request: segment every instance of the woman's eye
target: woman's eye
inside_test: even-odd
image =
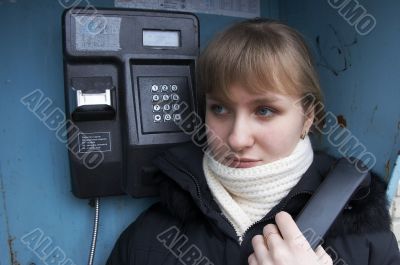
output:
[[[267,117],[265,116],[269,116],[273,115],[275,111],[267,107],[261,107],[257,109],[257,115]]]
[[[223,114],[227,112],[227,111],[223,106],[219,105],[211,105],[211,107],[210,107],[213,113],[221,115],[219,114]]]

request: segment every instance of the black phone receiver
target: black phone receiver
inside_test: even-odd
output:
[[[369,175],[368,168],[359,160],[355,160],[351,158],[341,158],[330,172],[303,209],[297,217],[296,219],[296,223],[314,251],[322,242],[323,238],[338,216],[347,204],[352,196],[360,185],[366,180]]]

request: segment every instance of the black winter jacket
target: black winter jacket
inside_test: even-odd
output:
[[[261,234],[264,226],[269,223],[274,223],[274,215],[283,209],[295,218],[334,164],[334,159],[326,155],[316,153],[312,164],[299,182],[281,202],[277,205],[262,219],[247,230],[240,245],[233,227],[221,212],[214,200],[205,180],[202,165],[203,152],[192,144],[186,144],[169,150],[155,161],[162,173],[163,180],[160,185],[160,201],[141,214],[120,236],[107,262],[108,265],[170,265],[174,264],[207,265],[226,265],[247,264],[247,258],[253,252],[251,240],[254,235]],[[372,175],[370,181],[356,192],[351,201],[336,221],[324,239],[323,245],[333,259],[333,264],[364,265],[400,265],[400,256],[396,240],[390,229],[390,221],[385,194],[385,185],[380,178]]]

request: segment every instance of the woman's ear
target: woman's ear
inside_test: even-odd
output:
[[[314,108],[315,110],[314,106],[311,106],[307,108],[304,113],[305,115],[305,120],[303,128],[304,131],[309,132],[313,124],[315,117],[315,113]]]

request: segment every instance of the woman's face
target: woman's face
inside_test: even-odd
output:
[[[226,101],[209,93],[206,97],[206,123],[208,127],[208,134],[207,134],[209,146],[214,153],[217,153],[222,143],[230,149],[222,158],[218,160],[227,165],[242,168],[252,167],[268,163],[285,157],[291,154],[300,139],[301,134],[306,130],[308,131],[313,121],[313,112],[306,117],[299,103],[299,98],[272,92],[265,92],[261,94],[254,94],[247,91],[245,87],[236,84],[229,87],[230,95],[230,100]],[[215,136],[220,139],[217,142]]]

